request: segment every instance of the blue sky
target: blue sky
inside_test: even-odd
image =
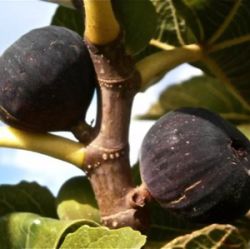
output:
[[[34,28],[49,25],[52,16],[57,6],[56,4],[49,3],[37,0],[0,0],[0,55],[4,51],[6,47],[10,45],[19,37]]]
[[[24,179],[30,181],[36,181],[43,185],[48,186],[55,194],[63,182],[70,177],[76,175],[83,174],[80,170],[69,164],[46,156],[31,152],[10,149],[0,148],[0,183],[16,183]],[[32,29],[49,25],[52,17],[57,5],[37,0],[0,0],[0,55],[9,46],[21,36]],[[200,74],[199,70],[194,69],[187,65],[182,65],[176,70],[171,71],[164,79],[158,87],[154,87],[150,89],[145,93],[141,93],[137,95],[134,101],[133,115],[140,114],[146,111],[149,106],[157,97],[160,91],[166,84],[170,84],[174,82],[179,82],[193,74]],[[131,160],[133,164],[137,159],[141,142],[147,130],[152,126],[153,122],[150,121],[141,123],[140,121],[133,120],[131,124],[130,134],[131,152]],[[93,119],[94,105],[92,105],[89,112],[89,120]],[[60,133],[61,135],[73,138],[70,134]]]

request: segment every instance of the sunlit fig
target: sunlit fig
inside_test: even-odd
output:
[[[0,58],[0,118],[8,124],[21,128],[42,131],[68,130],[81,120],[85,118],[86,111],[92,98],[95,82],[95,75],[92,63],[87,49],[80,35],[66,28],[54,26],[48,26],[43,28],[35,29],[24,35],[6,50]]]
[[[169,113],[162,117],[150,130],[145,137],[142,145],[140,163],[140,167],[142,178],[151,194],[160,204],[163,207],[191,220],[199,222],[226,222],[239,217],[247,212],[250,207],[250,143],[246,137],[232,125],[223,119],[218,115],[202,108],[183,108]]]
[[[97,205],[96,199],[89,181],[86,176],[78,176],[70,179],[63,184],[59,191],[56,202],[57,204],[57,213],[60,219],[66,220],[83,219],[88,219],[100,223],[100,218],[99,211]]]

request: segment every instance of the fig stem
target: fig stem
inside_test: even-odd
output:
[[[147,215],[144,207],[135,207],[127,200],[128,196],[135,187],[132,178],[129,159],[129,152],[128,135],[130,120],[132,101],[140,86],[140,76],[135,67],[133,60],[126,52],[123,42],[122,31],[112,9],[112,5],[111,0],[84,0],[85,14],[85,29],[84,38],[94,65],[98,82],[98,100],[97,121],[95,129],[98,131],[95,138],[90,142],[86,148],[86,155],[87,174],[93,188],[100,211],[102,223],[108,227],[115,228],[126,226],[142,230],[148,225],[144,218]]]
[[[140,61],[136,64],[137,70],[140,72],[142,80],[141,91],[145,90],[152,80],[156,77],[160,75],[169,71],[182,63],[198,61],[202,58],[202,51],[201,47],[195,44],[185,45],[181,47],[176,47],[169,45],[163,44],[160,42],[153,40],[152,39],[151,44],[165,50],[163,51],[157,52],[146,57]]]
[[[110,0],[84,0],[85,16],[85,32],[84,36],[91,42],[97,45],[103,45],[108,43],[116,39],[120,32],[120,28],[119,24],[116,19],[112,9],[112,5]]]
[[[98,114],[100,129],[96,137],[86,148],[86,155],[87,173],[93,187],[100,211],[103,224],[109,227],[116,228],[126,226],[130,226],[135,229],[143,230],[147,225],[147,217],[145,206],[135,207],[128,200],[128,196],[135,187],[132,178],[129,159],[129,152],[128,135],[130,120],[132,102],[135,95],[140,88],[140,75],[136,70],[132,58],[128,55],[122,42],[122,36],[119,36],[116,40],[104,45],[95,45],[85,37],[85,42],[87,46],[95,68],[99,85],[98,104]]]
[[[21,130],[8,126],[0,127],[0,147],[14,148],[18,149],[27,150],[40,153],[71,163],[79,168],[84,169],[85,152],[85,148],[81,143],[75,142],[69,139],[65,138],[59,136],[46,133],[42,133],[28,132]]]

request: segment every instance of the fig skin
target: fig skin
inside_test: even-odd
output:
[[[20,38],[4,52],[0,59],[0,118],[8,124],[19,128],[40,131],[51,131],[68,130],[73,126],[77,124],[80,120],[84,120],[86,112],[92,98],[96,80],[93,65],[90,56],[81,36],[75,32],[63,27],[51,26],[41,28],[32,30]]]
[[[64,183],[61,187],[58,194],[56,201],[57,211],[58,217],[63,220],[87,219],[100,223],[100,216],[98,207],[93,190],[89,181],[86,176],[78,176],[71,178]]]
[[[146,135],[142,144],[140,159],[140,170],[142,178],[152,196],[162,207],[171,211],[176,214],[192,221],[200,223],[228,222],[245,214],[250,209],[250,196],[249,192],[250,188],[250,143],[246,137],[232,125],[223,119],[218,115],[202,108],[183,108],[171,112],[159,119]]]

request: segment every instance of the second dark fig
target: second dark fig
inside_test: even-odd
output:
[[[24,35],[6,50],[0,58],[0,118],[8,124],[19,128],[40,131],[49,131],[68,130],[73,126],[77,124],[80,120],[84,120],[86,111],[92,98],[95,85],[95,72],[87,49],[81,37],[76,33],[66,28],[54,26],[50,26],[42,28],[36,29]]]
[[[140,167],[142,178],[152,196],[159,202],[161,206],[181,216],[194,221],[203,223],[228,222],[245,214],[250,209],[250,143],[246,137],[232,125],[223,119],[218,115],[202,108],[183,108],[169,113],[162,117],[149,131],[144,139],[141,150]]]

